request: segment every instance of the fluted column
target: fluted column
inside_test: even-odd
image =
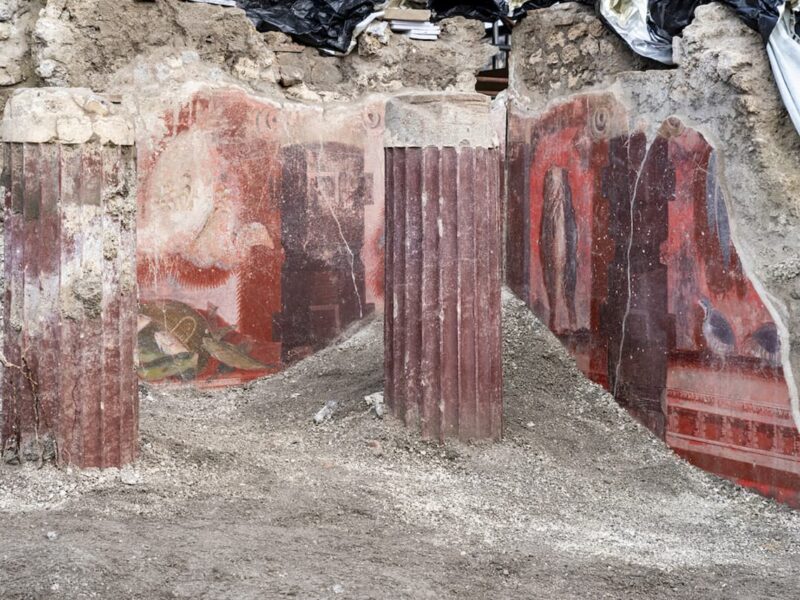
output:
[[[32,90],[19,91],[8,101],[2,126],[3,154],[2,186],[5,197],[5,244],[4,363],[2,415],[3,460],[10,463],[55,461],[85,467],[119,466],[136,458],[138,442],[138,397],[134,363],[137,323],[135,272],[136,232],[135,165],[132,124],[119,107],[85,89]]]
[[[389,407],[409,426],[418,428],[424,438],[499,439],[502,434],[502,378],[500,321],[501,240],[500,159],[495,137],[491,129],[488,100],[480,95],[429,94],[401,96],[388,102],[386,113],[386,150],[385,389]]]

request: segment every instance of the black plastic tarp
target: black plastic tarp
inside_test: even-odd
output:
[[[428,9],[432,11],[435,20],[458,16],[479,20],[487,22],[492,22],[508,16],[508,3],[504,0],[475,0],[471,1],[457,0],[428,0]]]
[[[710,2],[712,0],[648,0],[648,25],[658,33],[666,37],[680,35],[684,28],[692,21],[696,7]],[[762,38],[767,41],[779,18],[779,10],[784,0],[720,0],[725,4],[732,8],[747,25],[761,34]]]
[[[725,4],[733,8],[742,20],[753,29],[759,32],[764,40],[767,41],[775,26],[778,20],[779,16],[780,7],[784,4],[783,0],[725,0]]]
[[[373,12],[377,3],[373,0],[237,0],[238,5],[243,9],[259,31],[279,31],[290,35],[298,42],[321,48],[326,48],[341,52],[347,52],[356,25]]]
[[[648,0],[648,26],[660,37],[668,39],[680,34],[687,25],[692,21],[696,7],[710,0]]]

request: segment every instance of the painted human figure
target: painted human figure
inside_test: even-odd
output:
[[[561,167],[552,166],[547,172],[544,181],[540,244],[544,280],[549,306],[549,328],[556,332],[556,315],[558,305],[566,306],[570,331],[576,327],[575,297],[577,274],[577,228],[571,190],[567,170]]]

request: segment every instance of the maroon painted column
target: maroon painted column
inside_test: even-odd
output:
[[[411,427],[418,428],[424,438],[499,439],[502,434],[502,377],[500,317],[501,255],[501,213],[499,152],[490,121],[488,98],[475,94],[404,95],[388,102],[386,112],[386,144],[385,393],[393,413]]]
[[[134,367],[137,311],[135,261],[136,237],[135,161],[132,124],[120,108],[85,90],[30,90],[18,91],[7,103],[2,127],[3,153],[2,187],[5,199],[5,281],[2,404],[2,457],[8,463],[53,461],[85,467],[119,466],[135,459],[138,447],[138,393]]]

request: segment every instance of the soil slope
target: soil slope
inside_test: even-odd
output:
[[[341,342],[276,376],[241,389],[221,391],[144,389],[142,403],[142,458],[132,469],[79,472],[67,469],[0,466],[0,597],[5,598],[638,598],[795,598],[800,596],[800,514],[694,469],[676,457],[628,417],[603,390],[585,381],[559,343],[514,297],[504,295],[507,436],[495,445],[423,444],[388,417],[379,421],[368,410],[362,397],[382,388],[382,323],[370,322]],[[330,398],[341,405],[331,421],[317,427],[311,416]]]

